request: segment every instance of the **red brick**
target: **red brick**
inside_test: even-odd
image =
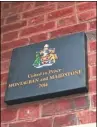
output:
[[[96,66],[90,66],[89,69],[89,77],[90,79],[95,78],[96,78]]]
[[[23,36],[35,33],[45,31],[51,29],[53,29],[55,26],[55,22],[53,21],[51,22],[50,22],[43,24],[38,25],[34,27],[24,28],[26,29],[21,30],[20,36]]]
[[[66,34],[78,32],[85,31],[87,28],[87,24],[83,23],[84,24],[78,24],[76,25],[63,28],[50,32],[51,36],[51,38],[58,36],[61,36]]]
[[[76,18],[75,16],[70,16],[72,17],[64,18],[60,19],[58,22],[58,27],[65,26],[67,26],[72,25],[77,23]]]
[[[92,67],[88,66],[88,77],[90,80],[92,73],[91,72],[91,68]]]
[[[8,127],[8,124],[1,124],[1,127]]]
[[[93,81],[89,81],[89,92],[93,92],[96,93],[96,80],[91,80]]]
[[[46,33],[40,33],[42,34],[35,35],[30,37],[30,43],[32,43],[44,41],[48,39],[48,34]]]
[[[32,25],[33,26],[41,23],[44,22],[44,15],[42,15],[32,18],[28,19],[28,25]]]
[[[4,34],[3,35],[2,43],[3,42],[11,41],[18,38],[18,31],[13,31],[15,32],[11,32]]]
[[[54,122],[54,123],[53,127],[60,127],[67,126],[76,125],[77,124],[77,120],[75,115],[74,114],[71,114],[63,116],[55,117]]]
[[[19,110],[19,114],[18,119],[32,119],[30,120],[34,119],[33,120],[37,118],[39,118],[39,105],[37,104],[33,105],[29,104],[31,105],[26,105],[22,107],[22,105]]]
[[[16,2],[15,1],[11,3],[11,8],[18,6],[24,3],[22,2],[18,2],[20,1]]]
[[[93,41],[89,43],[90,52],[95,51],[96,51],[96,43],[97,42]]]
[[[50,20],[59,18],[65,16],[63,17],[69,16],[74,14],[74,8],[72,7],[68,7],[70,8],[67,8],[59,10],[49,13],[47,19]]]
[[[1,49],[2,51],[10,49],[14,49],[14,48],[26,45],[30,44],[29,43],[27,38],[23,38],[25,39],[16,40],[8,43],[4,43],[1,45]]]
[[[5,24],[5,19],[3,17],[0,22],[1,24],[1,26]]]
[[[87,2],[81,1],[76,1],[76,4],[82,4]]]
[[[5,95],[6,85],[6,84],[2,85],[1,86],[1,95]]]
[[[95,53],[91,54],[89,54],[88,57],[88,65],[93,66],[91,65],[96,65],[96,56],[97,54]]]
[[[79,123],[82,124],[86,124],[96,122],[96,112],[92,111],[84,110],[83,111],[79,111],[76,113],[78,120],[79,118]]]
[[[5,102],[4,101],[4,96],[2,96],[1,99],[1,108],[6,108],[7,106]]]
[[[23,7],[23,11],[25,11],[29,10],[33,8],[34,2],[30,1],[32,2],[28,1],[30,2],[24,2]]]
[[[4,26],[1,27],[1,31],[2,33],[10,31],[19,29],[24,27],[25,25],[26,27],[27,22],[25,21],[22,21],[12,24]]]
[[[60,10],[60,8],[65,8],[70,6],[74,6],[75,2],[68,2],[66,1],[64,2],[60,1],[62,2],[57,2],[57,6]]]
[[[92,95],[91,99],[93,107],[96,107],[96,103],[97,95]]]
[[[16,22],[20,20],[20,15],[18,14],[11,16],[7,18],[6,17],[6,22],[5,23],[7,24]]]
[[[53,5],[50,5],[42,7],[37,8],[33,10],[29,11],[23,13],[23,18],[28,18],[36,16],[42,14],[55,10],[55,4],[51,4]]]
[[[6,17],[17,14],[23,11],[23,9],[22,5],[20,5],[15,7],[14,7],[4,11],[2,11],[2,13],[1,17]]]
[[[82,108],[83,109],[84,108],[88,108],[89,107],[89,103],[88,98],[87,96],[82,96],[84,97],[78,97],[74,99],[75,108],[77,109]]]
[[[10,7],[10,3],[6,2],[4,2],[2,8],[3,9],[9,9]]]
[[[96,10],[94,10],[96,9],[92,10],[82,13],[78,15],[78,18],[80,22],[82,21],[86,21],[91,19],[95,19],[96,17]]]
[[[45,104],[45,102],[42,106],[42,116],[47,116],[52,115],[65,113],[72,109],[73,107],[72,106],[72,102],[73,101],[69,100],[62,99],[57,101],[52,101],[48,103]]]
[[[6,62],[1,62],[1,73],[8,72],[10,63],[10,61],[4,61]]]
[[[11,50],[1,53],[1,61],[5,61],[11,59],[12,50]]]
[[[15,121],[17,116],[17,109],[13,108],[8,108],[1,111],[1,121],[2,123],[5,122]]]
[[[46,2],[40,1],[41,2],[38,1],[36,2],[35,3],[35,7],[43,6],[48,5],[48,2],[44,1]]]
[[[77,8],[78,12],[81,12],[93,9],[96,9],[96,2],[85,2],[85,3],[77,5]]]
[[[96,21],[91,21],[93,22],[89,22],[89,26],[88,30],[95,30],[96,28]]]
[[[92,76],[95,77],[96,77],[96,66],[94,66],[90,69],[92,69]]]
[[[52,127],[52,119],[50,118],[41,118],[43,119],[39,119],[35,121],[27,122],[23,121],[25,122],[15,123],[10,124],[12,123],[10,123],[9,127]]]
[[[7,81],[8,77],[8,73],[4,73],[2,74],[1,75],[1,84],[5,84]]]

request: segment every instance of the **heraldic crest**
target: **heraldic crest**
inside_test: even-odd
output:
[[[51,66],[56,62],[56,58],[57,60],[58,58],[55,52],[55,48],[49,48],[49,46],[50,45],[46,44],[44,45],[44,49],[39,51],[40,52],[36,52],[36,57],[34,62],[33,65],[35,68],[41,68],[45,66]]]

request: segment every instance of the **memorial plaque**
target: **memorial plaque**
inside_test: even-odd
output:
[[[62,96],[76,94],[86,92],[88,92],[87,77],[87,55],[86,57],[87,49],[87,41],[85,33],[81,32],[82,33],[78,33],[58,38],[46,41],[39,43],[26,46],[14,49],[12,53],[11,63],[10,66],[6,92],[5,97],[5,102],[10,105],[10,104],[14,104],[31,101],[42,100],[48,98],[50,98]]]

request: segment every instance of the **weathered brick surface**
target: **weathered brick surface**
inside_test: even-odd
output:
[[[89,106],[89,98],[86,96],[82,96],[84,97],[78,97],[74,99],[75,109],[82,109],[90,107]]]
[[[43,6],[48,5],[48,2],[44,2],[40,1],[41,2],[36,2],[35,5],[35,7]]]
[[[1,127],[8,127],[8,125],[6,124],[1,124]]]
[[[51,22],[50,22],[43,24],[38,25],[34,27],[24,28],[26,29],[21,30],[20,36],[25,36],[26,35],[33,34],[44,31],[55,28],[55,22],[53,21]]]
[[[48,116],[58,114],[62,114],[68,112],[68,111],[73,109],[73,105],[71,100],[68,100],[62,99],[60,100],[53,102],[55,101],[53,101],[42,105],[42,116]]]
[[[88,30],[95,30],[96,28],[96,21],[91,21],[93,22],[89,22],[89,26]]]
[[[80,22],[86,21],[91,19],[95,19],[96,17],[96,10],[94,9],[89,11],[88,11],[78,14],[78,18]]]
[[[96,78],[96,70],[97,66],[90,66],[89,69],[89,78],[92,79]]]
[[[21,17],[19,16],[21,15],[18,14],[11,16],[7,18],[6,17],[6,22],[4,23],[8,24],[13,23],[19,21]]]
[[[14,40],[18,38],[18,31],[13,31],[15,32],[10,32],[3,35],[2,43],[5,42]]]
[[[42,14],[55,10],[55,4],[51,4],[53,5],[44,6],[44,7],[37,8],[33,10],[29,11],[23,13],[23,18],[28,18],[36,16]]]
[[[97,94],[93,95],[92,94],[91,99],[93,107],[97,108],[96,107],[97,103]]]
[[[74,9],[75,8],[71,7],[69,8],[68,8],[56,11],[49,13],[47,19],[50,20],[59,18],[65,16],[63,17],[69,16],[74,14]]]
[[[19,110],[18,119],[26,119],[24,120],[28,119],[32,119],[30,120],[34,119],[33,120],[37,118],[39,118],[39,105],[37,104],[33,105],[29,104],[31,105],[25,105],[20,107]]]
[[[8,72],[1,74],[1,84],[3,84],[7,83],[8,76]]]
[[[96,106],[96,58],[97,53],[96,46],[97,42],[96,41],[96,2],[77,2],[71,1],[57,2],[59,1],[53,2],[49,1],[39,2],[1,2],[1,59],[1,108],[2,108],[1,112],[2,116],[1,127],[57,127],[70,126],[79,124],[92,123],[96,121],[96,114],[95,110]],[[70,96],[71,97],[63,97],[42,101],[21,104],[13,106],[7,106],[4,102],[5,91],[7,82],[9,67],[11,58],[12,50],[15,48],[47,40],[61,36],[67,35],[72,33],[81,32],[81,31],[86,32],[88,44],[87,46],[88,50],[87,52],[88,60],[88,65],[87,63],[88,71],[88,78],[89,92],[86,94]]]
[[[44,22],[44,15],[42,15],[32,18],[31,17],[28,21],[28,25],[34,26],[35,25],[40,24]]]
[[[9,51],[3,52],[1,54],[1,60],[4,61],[9,60],[10,59],[12,54],[12,50],[7,50]]]
[[[48,39],[48,34],[46,33],[42,33],[40,34],[34,35],[30,37],[30,43],[41,42],[39,41],[44,41]]]
[[[94,8],[95,10],[96,6],[96,2],[87,2],[85,3],[84,3],[77,5],[77,8],[78,12],[81,12],[90,10]]]
[[[8,72],[9,70],[10,61],[8,60],[9,61],[1,62],[1,73]]]
[[[51,33],[51,38],[58,36],[60,36],[68,34],[77,32],[86,31],[87,27],[87,24],[85,23],[81,24],[79,24],[72,26],[65,27],[51,32],[50,35]]]
[[[90,52],[95,51],[97,52],[96,45],[97,45],[95,41],[91,41],[93,42],[90,42],[89,46],[90,48]]]
[[[92,93],[90,92],[95,93],[96,93],[97,89],[96,88],[96,80],[93,80],[89,81],[89,92]]]
[[[92,76],[95,77],[96,77],[96,70],[97,72],[96,68],[97,70],[97,65],[95,66],[93,66],[92,69]]]
[[[5,95],[6,85],[7,84],[3,84],[3,86],[1,83],[1,96]]]
[[[31,10],[34,6],[34,2],[24,2],[22,9],[23,13],[25,11]]]
[[[71,6],[74,6],[75,2],[57,2],[57,6],[59,9],[64,8]]]
[[[77,119],[75,114],[71,114],[63,116],[56,117],[55,116],[54,123],[53,127],[58,127],[65,126],[76,125],[77,123]]]
[[[63,18],[58,21],[58,27],[61,27],[64,26],[62,27],[67,26],[71,25],[76,24],[77,20],[76,21],[76,16],[70,16],[72,17]]]
[[[9,9],[10,8],[10,4],[8,2],[4,2],[2,5],[2,9]]]
[[[97,54],[95,53],[91,54],[89,54],[88,57],[88,64],[91,66],[96,65],[96,56]]]
[[[1,109],[8,107],[7,106],[5,102],[4,101],[4,96],[2,96],[1,99]]]
[[[96,121],[96,112],[95,111],[91,111],[85,110],[87,111],[80,111],[76,113],[76,115],[78,119],[80,124],[84,124],[97,122]]]
[[[96,42],[95,44],[96,40],[96,31],[94,30],[92,31],[87,31],[86,34],[88,43],[89,42],[94,42],[96,47]]]
[[[13,41],[7,43],[3,43],[1,46],[1,51],[4,51],[9,49],[9,50],[14,48],[22,46],[27,45],[29,44],[28,39],[29,38],[23,38],[25,39],[21,39]]]
[[[46,127],[44,126],[48,127],[52,127],[52,119],[48,118],[46,119],[40,119],[33,122],[34,121],[28,122],[22,122],[10,124],[9,127]]]
[[[2,123],[6,122],[15,121],[17,117],[17,109],[13,108],[6,108],[8,109],[3,109],[1,112],[1,122],[4,122]],[[6,114],[6,115],[5,116],[5,114]]]
[[[4,25],[5,21],[5,19],[3,17],[1,20],[1,26]]]
[[[14,30],[16,30],[22,28],[27,25],[27,23],[24,19],[24,21],[22,21],[12,24],[3,26],[2,28],[1,26],[1,31],[2,33],[7,32]]]

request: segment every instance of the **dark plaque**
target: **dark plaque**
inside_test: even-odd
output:
[[[48,98],[56,97],[66,95],[81,93],[86,92],[88,91],[87,82],[87,63],[86,65],[87,59],[86,55],[87,49],[86,51],[87,44],[86,37],[85,33],[81,32],[81,33],[74,34],[63,37],[42,42],[38,44],[33,44],[28,46],[17,48],[13,50],[10,68],[9,73],[5,98],[5,102],[8,104],[14,104],[23,102],[32,101]]]

